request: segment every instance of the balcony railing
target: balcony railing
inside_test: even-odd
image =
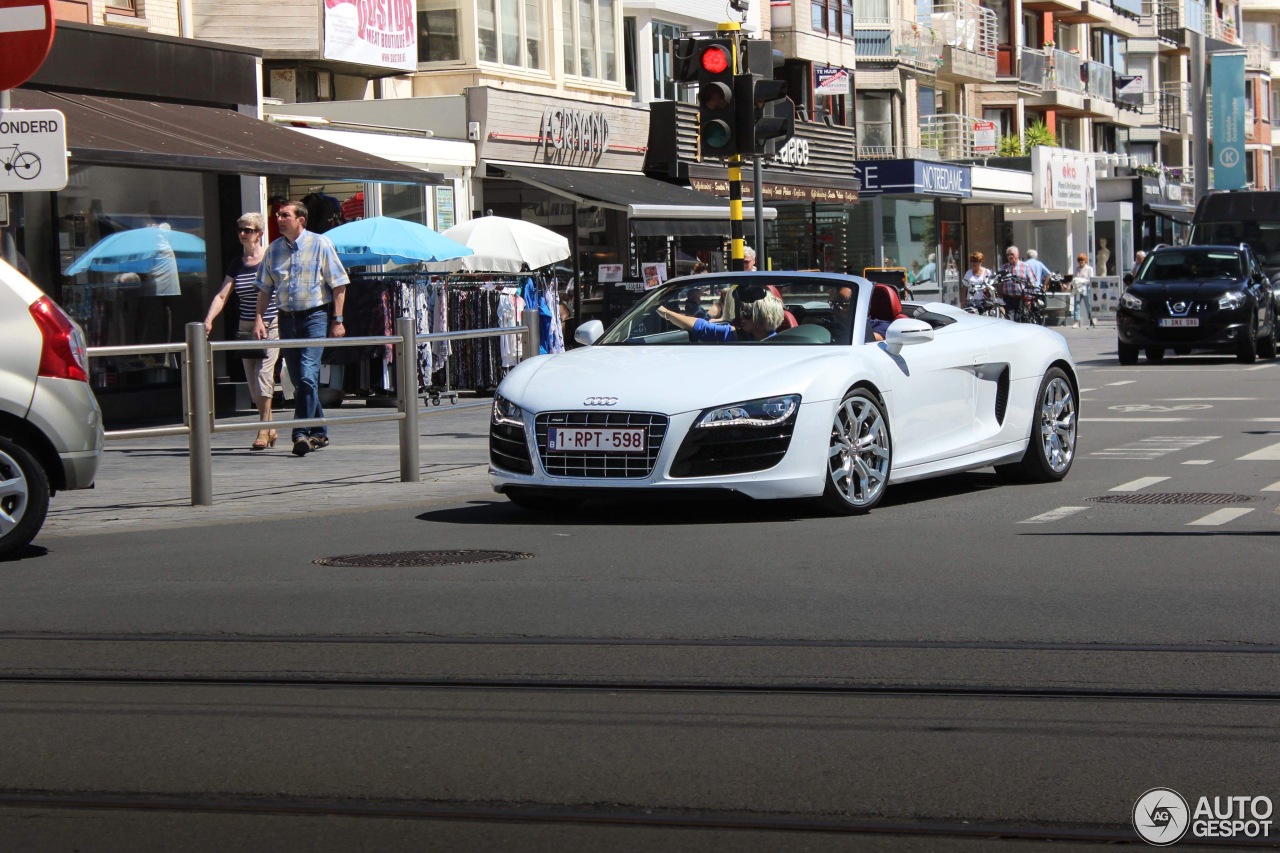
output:
[[[1272,51],[1268,46],[1262,43],[1251,43],[1246,45],[1246,68],[1256,70],[1269,71],[1272,59]]]
[[[994,58],[996,54],[998,43],[997,19],[994,12],[966,0],[952,0],[934,4],[932,16],[933,27],[940,33],[945,44],[964,51]]]
[[[1183,114],[1183,92],[1184,84],[1175,83],[1162,85],[1158,98],[1159,123],[1162,130],[1178,133],[1182,132]]]
[[[1019,50],[1019,58],[1018,76],[1020,84],[1038,89],[1043,88],[1046,76],[1046,54],[1042,51],[1024,47]]]
[[[926,70],[935,71],[941,63],[942,43],[940,35],[937,30],[926,24],[904,19],[894,19],[892,23],[894,36],[893,53],[902,62]]]
[[[878,122],[865,122],[858,122],[858,159],[891,159],[896,156],[893,140],[893,125],[892,121]]]
[[[995,151],[985,151],[980,155],[974,151],[974,131],[975,123],[981,120],[969,116],[954,114],[940,114],[921,117],[920,140],[920,148],[935,153],[941,160],[961,160],[972,159],[977,156],[991,156]]]
[[[1238,43],[1234,21],[1221,18],[1206,9],[1204,16],[1204,34],[1208,37],[1233,44]]]
[[[1047,51],[1048,63],[1045,74],[1044,89],[1072,92],[1081,94],[1085,94],[1085,84],[1081,74],[1082,66],[1081,56],[1055,49]]]
[[[1114,72],[1112,67],[1095,61],[1086,61],[1085,66],[1086,94],[1091,98],[1096,98],[1111,101],[1115,101],[1115,89]]]

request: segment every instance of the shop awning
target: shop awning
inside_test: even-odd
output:
[[[30,90],[13,90],[11,96],[13,109],[57,109],[66,116],[68,144],[72,163],[157,168],[255,176],[305,177],[406,184],[437,184],[443,181],[442,175],[406,166],[350,148],[313,138],[228,109]]]
[[[490,164],[490,169],[498,169],[506,176],[585,205],[603,207],[628,213],[634,232],[640,236],[660,235],[688,236],[728,234],[730,209],[728,203],[721,198],[633,173]],[[743,217],[749,221],[754,217],[754,208],[744,202]],[[776,209],[764,207],[764,219],[776,219]]]

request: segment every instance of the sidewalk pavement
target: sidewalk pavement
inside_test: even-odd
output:
[[[288,434],[282,430],[274,447],[257,453],[249,449],[256,435],[254,431],[215,434],[212,438],[213,506],[191,507],[189,458],[185,436],[107,442],[94,489],[61,492],[51,500],[49,514],[40,537],[131,531],[370,510],[385,507],[425,505],[468,497],[493,495],[487,479],[490,399],[462,399],[458,404],[427,408],[419,417],[421,483],[400,482],[398,422],[329,425],[330,446],[301,457],[293,456]],[[349,402],[341,408],[325,410],[330,417],[364,412],[363,406]]]
[[[205,508],[190,505],[190,475],[186,436],[109,442],[104,453],[94,490],[60,492],[52,501],[42,537],[192,526],[319,514],[337,514],[400,506],[417,506],[493,495],[487,479],[490,399],[463,398],[458,404],[427,408],[420,414],[420,483],[400,483],[397,422],[330,425],[331,446],[300,458],[292,455],[287,433],[281,433],[275,447],[261,452],[249,451],[255,432],[220,433],[212,436],[213,505]],[[1114,322],[1090,328],[1054,327],[1068,342],[1078,364],[1114,359]],[[348,402],[343,408],[327,410],[332,415],[364,412],[361,404]]]

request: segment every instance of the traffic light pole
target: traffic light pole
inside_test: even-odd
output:
[[[758,155],[753,159],[753,198],[754,228],[755,240],[754,245],[757,255],[757,267],[762,269],[767,268],[767,254],[765,250],[763,215],[762,164],[762,157]]]
[[[742,217],[741,154],[735,154],[727,159],[729,184],[731,239],[730,270],[736,272],[744,270],[744,230]],[[731,34],[734,41],[733,74],[738,75],[741,43],[741,25],[736,22],[726,22],[717,25],[718,32]]]

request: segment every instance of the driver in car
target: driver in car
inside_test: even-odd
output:
[[[726,342],[742,340],[762,340],[775,334],[785,317],[784,303],[777,297],[757,285],[738,289],[735,295],[740,307],[739,319],[736,324],[710,322],[706,319],[679,313],[662,306],[657,309],[658,315],[676,326],[689,332],[691,340]]]
[[[843,285],[830,288],[829,302],[832,312],[832,339],[838,342],[847,341],[851,334],[850,330],[853,317],[853,308],[856,298],[856,291],[852,286]],[[868,331],[876,341],[883,341],[889,325],[888,321],[868,317],[867,325]]]

